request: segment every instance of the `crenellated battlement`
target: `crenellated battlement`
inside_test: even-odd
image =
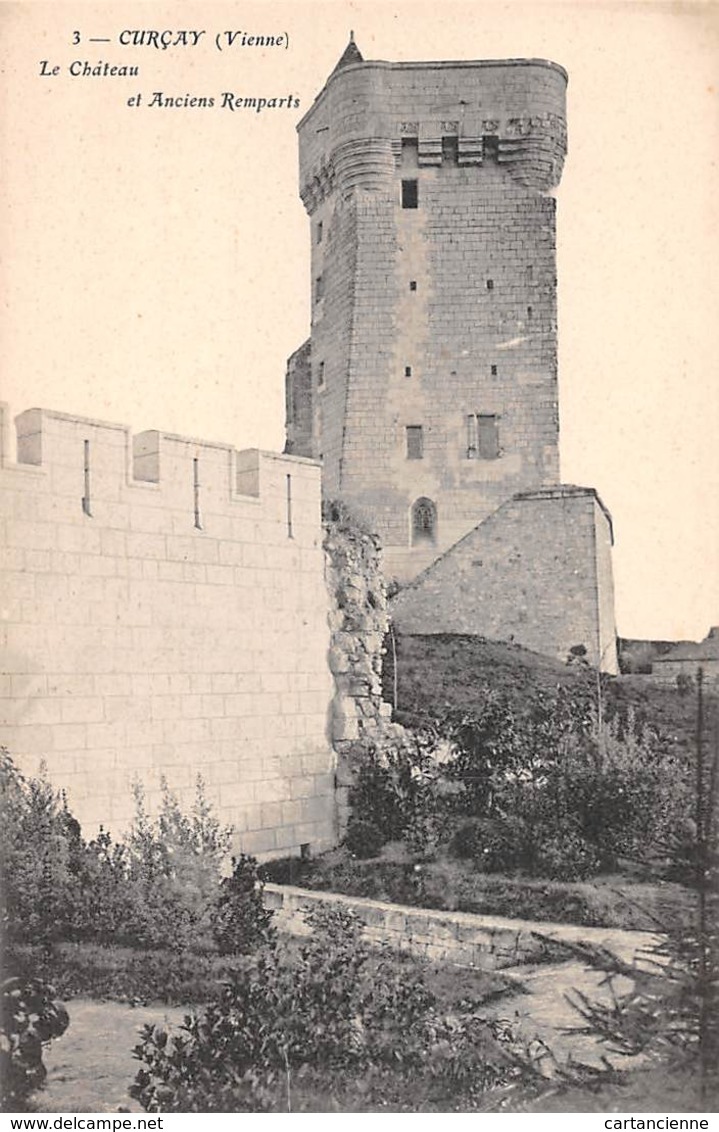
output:
[[[355,188],[392,193],[395,169],[399,165],[403,141],[410,138],[416,141],[419,168],[457,166],[480,174],[485,161],[497,161],[517,183],[542,192],[558,185],[567,148],[565,105],[567,76],[562,67],[543,59],[446,62],[410,62],[360,61],[344,64],[335,70],[298,127],[300,146],[300,195],[310,216],[335,189],[345,194]]]
[[[266,855],[334,841],[334,762],[326,728],[333,687],[327,663],[328,633],[318,465],[310,460],[149,431],[133,435],[128,427],[34,408],[17,417],[17,462],[10,460],[8,413],[4,411],[0,496],[0,635],[4,672],[0,674],[0,738],[23,770],[34,774],[42,759],[55,786],[63,788],[89,836],[100,823],[117,831],[132,819],[132,780],[143,781],[150,806],[156,805],[161,776],[189,808],[200,771],[220,815],[236,829],[239,849]]]
[[[276,528],[277,538],[302,537],[316,542],[320,510],[319,466],[315,461],[255,449],[237,450],[228,445],[152,430],[134,433],[126,426],[33,407],[16,416],[17,463],[10,460],[8,407],[2,406],[2,475],[12,478],[30,475],[38,510],[43,511],[38,500],[51,498],[52,519],[117,523],[130,507],[150,508],[156,531],[200,531],[223,538],[231,533],[227,520],[260,518]]]

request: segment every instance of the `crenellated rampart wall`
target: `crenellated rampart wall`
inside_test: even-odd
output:
[[[328,737],[328,712],[334,690],[328,664],[328,596],[324,585],[319,467],[311,460],[225,446],[152,431],[133,436],[125,427],[32,408],[17,418],[17,463],[11,462],[5,413],[0,471],[0,648],[0,738],[23,770],[33,774],[44,759],[51,781],[67,790],[70,805],[90,835],[100,823],[116,831],[127,825],[133,813],[132,779],[142,780],[151,806],[157,799],[161,775],[188,806],[200,771],[220,817],[237,828],[238,848],[264,856],[332,844],[335,838],[334,758]]]

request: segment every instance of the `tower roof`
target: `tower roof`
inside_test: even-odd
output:
[[[350,30],[350,37],[347,45],[344,51],[333,70],[332,74],[336,73],[340,69],[351,64],[364,62],[364,59],[354,40],[354,32]]]

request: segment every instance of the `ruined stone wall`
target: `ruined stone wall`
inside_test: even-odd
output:
[[[0,475],[0,642],[4,656],[0,687],[0,738],[25,772],[34,773],[44,759],[53,784],[67,790],[69,802],[90,835],[102,824],[114,831],[126,826],[132,815],[131,782],[136,775],[145,783],[150,805],[157,799],[161,774],[186,806],[193,800],[195,775],[201,771],[220,818],[237,829],[239,848],[262,855],[326,847],[335,842],[334,763],[327,722],[334,688],[327,663],[329,603],[325,586],[318,467],[309,461],[151,432],[133,436],[123,427],[33,409],[18,418],[18,463],[10,462],[7,437]]]
[[[389,606],[380,550],[376,536],[365,530],[343,504],[329,504],[325,541],[327,586],[330,605],[329,623],[331,636],[329,660],[335,683],[331,714],[331,730],[333,746],[337,754],[336,792],[339,834],[344,834],[349,814],[349,794],[356,766],[356,755],[368,744],[378,747],[400,744],[406,739],[405,728],[391,721],[392,707],[382,699],[382,671],[387,635],[390,625]]]
[[[520,494],[508,501],[396,596],[392,604],[392,617],[400,633],[461,633],[512,641],[540,653],[565,661],[571,648],[583,644],[589,663],[611,673],[617,673],[616,638],[613,616],[610,551],[612,538],[610,518],[593,490],[566,486]]]

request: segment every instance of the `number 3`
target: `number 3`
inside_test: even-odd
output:
[[[81,36],[79,31],[73,31],[73,45],[79,45],[81,41]]]

